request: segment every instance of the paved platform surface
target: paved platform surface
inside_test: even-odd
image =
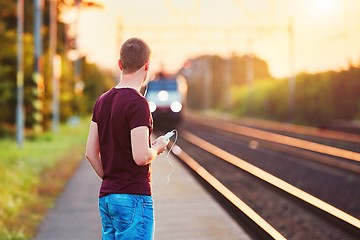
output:
[[[172,167],[167,158],[165,153],[157,157],[153,164],[153,190],[154,194],[156,226],[155,235],[155,240],[180,240],[184,239],[189,240],[215,240],[238,239],[245,240],[250,239],[247,234],[243,231],[183,167],[170,154],[169,158],[174,167],[174,172],[170,177],[169,183],[166,177],[172,171]],[[101,227],[100,218],[98,212],[97,201],[98,189],[100,185],[100,181],[95,174],[85,159],[81,164],[78,170],[67,186],[55,205],[48,213],[41,225],[38,234],[33,240],[92,240],[101,239]]]
[[[100,184],[100,179],[96,176],[89,163],[84,159],[79,168],[66,187],[64,191],[55,204],[54,208],[50,209],[47,215],[44,219],[39,229],[39,233],[35,238],[35,240],[82,240],[101,239],[101,224],[99,214],[97,209],[98,199],[98,191]]]

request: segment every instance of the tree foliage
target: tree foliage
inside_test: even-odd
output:
[[[81,63],[82,67],[81,78],[85,85],[83,93],[75,93],[74,63],[67,58],[67,52],[69,49],[69,42],[67,37],[65,24],[58,21],[57,44],[57,53],[61,56],[62,62],[62,72],[60,82],[60,116],[62,121],[66,121],[70,117],[74,115],[84,115],[90,112],[95,97],[109,88],[113,83],[111,79],[110,73],[104,71],[93,64],[89,64],[83,56]],[[0,136],[9,130],[13,131],[15,122],[16,96],[17,49],[16,41],[17,35],[17,0],[0,0],[0,41],[1,45],[0,52]],[[33,27],[34,1],[24,1],[24,96],[25,123],[27,128],[31,128],[35,121],[33,117],[35,96],[34,91],[36,85],[33,79],[34,59],[34,46]],[[45,7],[43,13],[43,24],[41,29],[43,46],[42,65],[42,73],[44,78],[45,88],[42,113],[44,117],[43,125],[46,130],[50,127],[52,115],[52,84],[49,55],[49,2],[45,0]],[[65,5],[68,8],[73,6],[74,2],[63,1],[57,1],[59,16]]]
[[[304,73],[300,74],[296,77],[296,89],[294,99],[294,109],[292,115],[289,106],[289,79],[271,80],[254,84],[251,94],[246,86],[233,88],[235,101],[234,111],[241,115],[249,115],[257,117],[280,121],[293,121],[297,123],[306,124],[317,126],[326,126],[337,120],[353,121],[360,118],[360,67],[351,66],[348,70],[343,70],[339,72],[331,71],[313,74]],[[249,98],[250,94],[253,97]]]
[[[324,126],[336,120],[350,120],[360,119],[360,66],[351,66],[346,70],[338,71],[329,71],[315,74],[303,73],[296,76],[296,84],[293,110],[290,109],[289,79],[275,79],[270,74],[266,62],[254,56],[233,56],[229,59],[225,59],[218,56],[202,56],[191,60],[180,72],[187,78],[189,88],[188,95],[188,107],[196,109],[214,109],[222,111],[230,111],[239,115],[269,119],[279,121],[288,121],[319,126]]]
[[[249,83],[249,81],[256,82],[271,78],[266,62],[254,56],[239,56],[233,55],[232,57],[227,59],[219,56],[203,56],[190,60],[190,65],[180,71],[187,78],[189,87],[188,103],[191,108],[203,108],[228,109],[231,104],[230,90],[231,86],[240,86]],[[248,75],[248,68],[253,71],[251,76]]]

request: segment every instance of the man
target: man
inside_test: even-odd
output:
[[[150,48],[143,40],[136,38],[131,38],[122,45],[118,64],[122,74],[120,81],[116,86],[99,97],[95,104],[86,147],[86,157],[96,173],[102,180],[99,197],[99,207],[102,224],[102,240],[115,239],[152,239],[154,228],[154,214],[151,187],[151,163],[157,155],[164,151],[168,142],[161,136],[150,145],[150,135],[152,131],[152,119],[147,101],[139,92],[146,79],[149,67]]]

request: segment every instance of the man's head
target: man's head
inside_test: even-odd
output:
[[[135,72],[145,65],[146,70],[148,70],[149,58],[151,52],[149,46],[142,40],[138,38],[131,38],[124,42],[120,50],[120,54],[119,65],[120,69],[122,70],[124,74],[130,74]]]

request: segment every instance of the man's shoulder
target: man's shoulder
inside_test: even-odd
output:
[[[98,99],[100,100],[104,98],[109,95],[112,90],[112,88],[108,90],[100,95]]]
[[[113,88],[104,93],[98,98],[97,102],[101,103],[102,102],[113,102],[124,104],[128,104],[130,105],[142,103],[142,104],[146,103],[147,105],[147,99],[140,93],[135,90],[126,88],[120,89]]]
[[[96,100],[95,105],[98,104],[100,104],[98,103],[102,101],[107,98],[105,97],[108,96],[111,90],[111,89],[101,94]]]
[[[131,89],[132,90],[128,89],[128,91],[126,91],[127,96],[129,100],[138,102],[145,102],[143,101],[147,102],[146,98],[139,92],[135,90]]]

